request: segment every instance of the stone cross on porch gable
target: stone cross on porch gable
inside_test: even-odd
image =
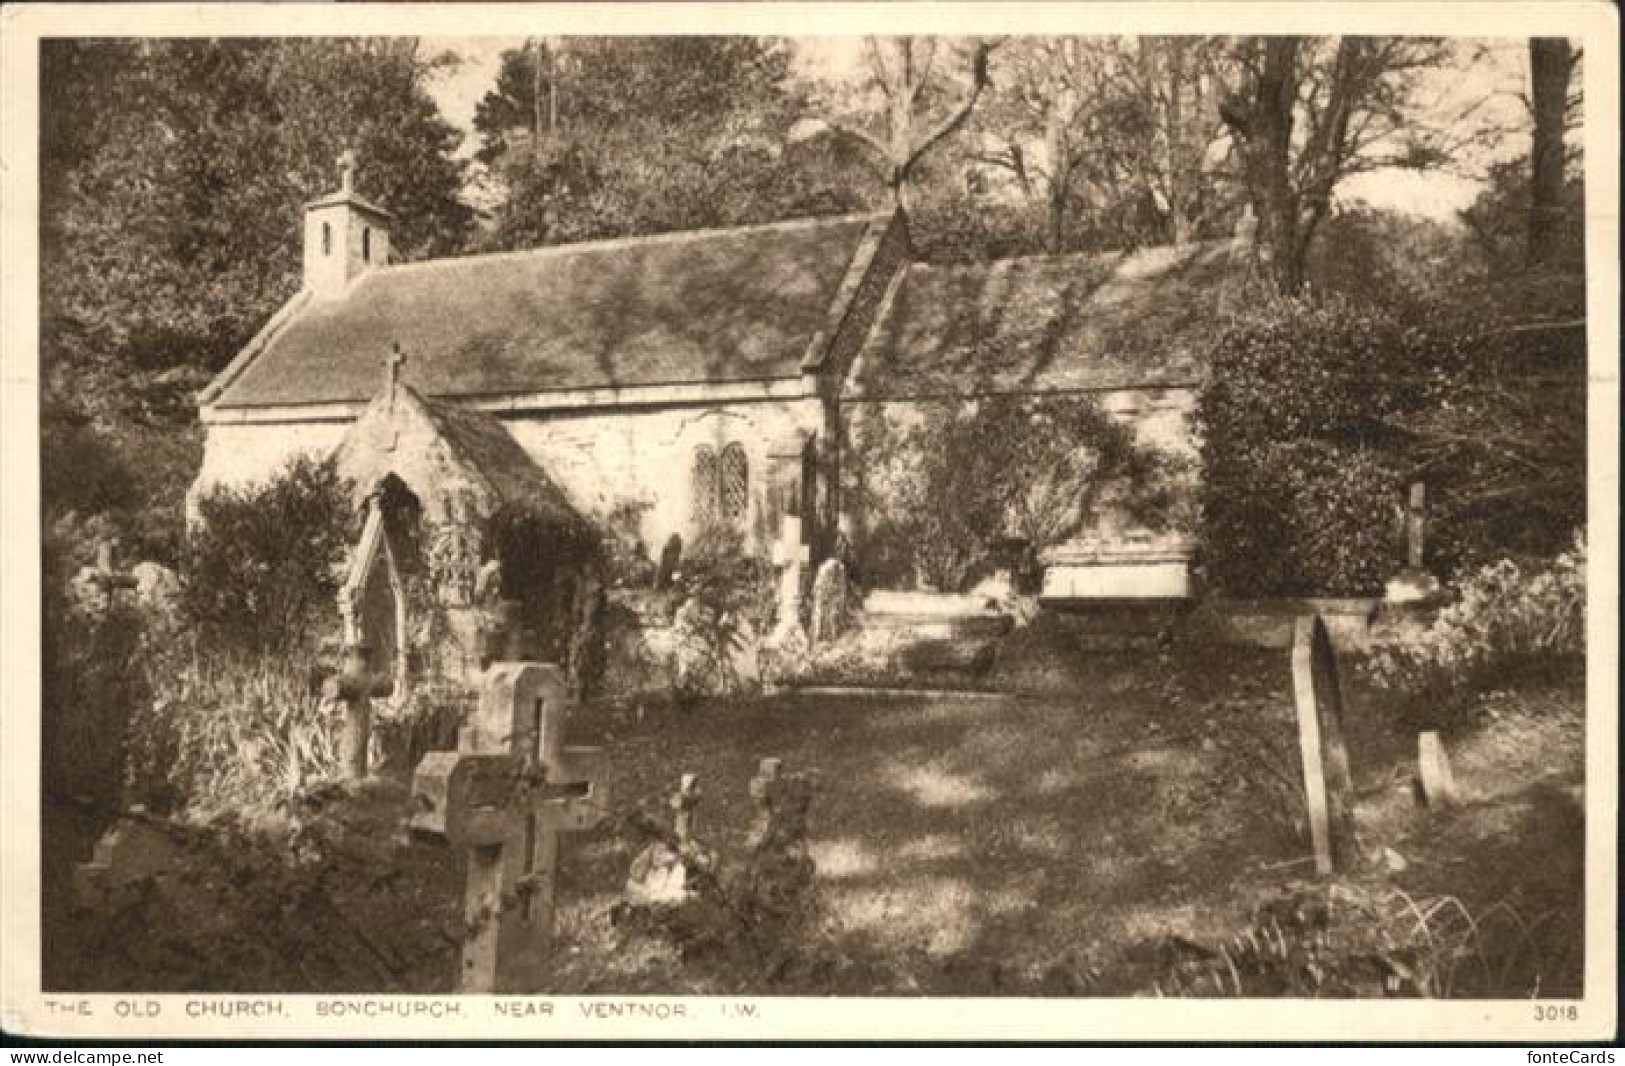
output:
[[[454,847],[468,851],[464,920],[466,924],[458,989],[465,993],[532,992],[545,981],[550,960],[559,833],[592,828],[605,818],[607,801],[602,784],[601,749],[564,747],[563,731],[571,700],[563,674],[555,665],[501,661],[487,671],[476,716],[460,731],[458,751],[426,754],[414,774],[412,829],[442,836]]]

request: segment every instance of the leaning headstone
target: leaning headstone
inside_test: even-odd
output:
[[[135,581],[135,600],[144,612],[167,621],[176,621],[179,617],[182,590],[180,580],[174,571],[155,562],[143,561],[130,568],[130,575]]]
[[[850,593],[846,567],[840,558],[831,557],[819,567],[813,585],[813,601],[810,638],[814,645],[837,639],[847,630],[850,620]]]
[[[1295,628],[1292,655],[1293,689],[1303,767],[1305,794],[1317,872],[1323,875],[1352,868],[1358,855],[1352,808],[1352,776],[1342,728],[1342,701],[1336,660],[1324,622],[1318,614],[1298,618]]]
[[[1418,763],[1422,799],[1429,808],[1439,809],[1453,806],[1457,800],[1457,793],[1449,761],[1437,731],[1425,731],[1420,734],[1418,740]]]

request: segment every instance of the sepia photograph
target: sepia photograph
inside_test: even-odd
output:
[[[590,6],[508,10],[427,6],[276,24],[204,5],[200,24],[152,19],[101,32],[41,5],[8,25],[6,86],[24,82],[37,111],[7,107],[7,239],[6,314],[7,638],[8,779],[5,910],[6,1028],[185,1035],[193,1023],[393,1037],[447,1020],[524,1037],[595,1034],[887,1034],[885,1016],[841,1014],[878,998],[983,1020],[1000,1000],[1046,1009],[1132,1000],[1222,1035],[1225,1002],[1512,1003],[1518,1032],[1613,1034],[1617,785],[1617,16],[1593,4],[1511,26],[1437,10],[1423,33],[1262,19],[988,11],[964,24],[824,19],[797,4],[642,22]]]

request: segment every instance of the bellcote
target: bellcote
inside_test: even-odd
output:
[[[304,205],[303,286],[318,298],[331,298],[343,295],[353,281],[369,270],[387,264],[389,257],[389,227],[394,218],[391,213],[361,198],[354,190],[355,153],[347,150],[338,160],[341,173],[340,190]]]

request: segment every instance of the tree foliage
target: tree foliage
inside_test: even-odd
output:
[[[1235,39],[1228,64],[1230,82],[1219,111],[1235,143],[1248,196],[1258,220],[1258,240],[1268,270],[1280,292],[1292,296],[1302,290],[1307,254],[1319,228],[1330,212],[1338,183],[1355,173],[1394,166],[1420,168],[1440,163],[1446,156],[1440,133],[1421,124],[1414,113],[1420,75],[1441,65],[1452,56],[1448,41],[1416,37],[1366,37],[1314,38],[1281,36]]]
[[[337,627],[336,597],[356,517],[347,483],[338,476],[332,463],[297,459],[262,484],[239,488],[216,488],[196,500],[198,522],[188,535],[182,573],[184,614],[204,648],[247,657],[313,651],[312,641],[326,628]]]
[[[535,43],[504,53],[496,86],[482,99],[474,121],[483,141],[479,152],[504,191],[488,245],[503,248],[766,221],[787,217],[850,211],[865,205],[845,171],[839,146],[786,143],[799,103],[789,79],[789,52],[783,41],[746,37],[585,38]]]
[[[450,157],[460,137],[440,116],[423,83],[432,67],[409,41],[322,39],[187,40],[47,41],[42,62],[43,95],[52,119],[43,126],[46,195],[42,208],[44,318],[49,336],[72,346],[61,357],[156,369],[184,366],[217,369],[298,286],[301,232],[297,223],[302,203],[336,186],[336,156],[348,146],[360,155],[359,189],[401,217],[393,243],[406,258],[458,248],[471,214],[460,201],[461,167]],[[83,110],[75,102],[83,93],[104,105]]]
[[[1199,397],[1198,420],[1202,451],[1202,559],[1205,576],[1219,591],[1239,597],[1376,594],[1402,561],[1393,523],[1407,475],[1406,440],[1394,430],[1394,420],[1437,401],[1450,385],[1450,344],[1367,305],[1333,297],[1325,300],[1280,299],[1238,312],[1214,341],[1210,377]]]
[[[1132,525],[1160,530],[1183,522],[1190,469],[1187,461],[1138,439],[1132,427],[1116,420],[1087,398],[992,395],[967,403],[922,403],[917,421],[889,421],[883,414],[866,427],[861,446],[873,469],[865,473],[865,511],[875,517],[865,541],[864,578],[921,579],[941,590],[958,591],[999,557],[1001,543],[1019,545],[1017,567],[1028,581],[1038,576],[1038,554],[1099,522],[1107,512]]]

